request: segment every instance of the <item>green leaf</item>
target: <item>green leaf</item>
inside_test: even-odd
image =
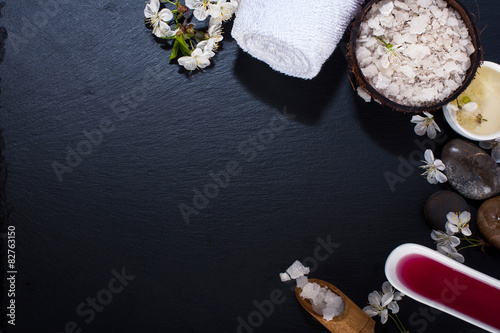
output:
[[[170,55],[169,60],[172,60],[176,58],[178,54],[179,48],[179,44],[177,40],[177,38],[174,42],[172,50]]]
[[[175,39],[177,43],[178,42],[181,53],[186,56],[190,56],[191,55],[191,51],[188,46],[185,40],[182,35],[178,36]]]

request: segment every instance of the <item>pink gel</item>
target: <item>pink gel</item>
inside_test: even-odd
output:
[[[453,269],[439,262],[422,255],[412,254],[404,257],[400,260],[397,266],[397,274],[400,280],[410,289],[421,296],[446,306],[456,311],[500,330],[500,289],[499,289]]]

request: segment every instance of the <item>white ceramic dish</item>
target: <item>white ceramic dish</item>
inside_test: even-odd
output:
[[[420,302],[440,310],[491,332],[500,332],[498,328],[493,327],[480,321],[475,318],[465,315],[446,305],[421,295],[408,287],[406,282],[401,279],[398,272],[399,266],[403,259],[413,255],[422,256],[432,260],[438,263],[446,266],[471,278],[500,290],[500,281],[492,277],[468,267],[436,251],[420,245],[408,243],[400,246],[393,250],[387,259],[385,266],[385,273],[388,280],[394,287],[408,296]],[[498,308],[491,308],[486,311],[498,311]],[[428,275],[432,277],[432,271],[428,271]]]
[[[480,135],[471,133],[462,127],[458,122],[451,114],[446,105],[442,108],[446,120],[451,127],[459,134],[469,139],[476,141],[485,141],[492,140],[500,136],[500,131],[489,135]],[[500,65],[489,61],[485,61],[480,67],[486,67],[494,70],[500,74]]]

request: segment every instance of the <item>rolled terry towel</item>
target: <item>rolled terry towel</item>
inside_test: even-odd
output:
[[[318,74],[323,64],[333,52],[337,44],[343,36],[345,30],[352,19],[360,10],[364,0],[241,0],[232,30],[232,35],[242,49],[254,57],[265,62],[273,69],[288,75],[306,79],[311,79]]]

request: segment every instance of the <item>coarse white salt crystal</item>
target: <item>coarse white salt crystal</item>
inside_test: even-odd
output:
[[[300,261],[296,260],[286,271],[292,279],[296,279],[301,276],[309,274],[310,270],[308,267],[303,266],[303,265]]]
[[[458,26],[459,24],[458,20],[454,17],[449,17],[448,20],[448,25],[452,27]]]
[[[399,1],[395,0],[397,1],[394,1],[394,2],[395,7],[397,7],[404,10],[410,10],[410,7],[403,2]]]
[[[460,68],[457,65],[454,61],[449,61],[444,65],[444,69],[445,71],[450,73],[454,71],[456,71]]]
[[[301,289],[308,283],[308,278],[306,276],[302,276],[296,279],[296,281],[297,287]]]
[[[290,281],[291,279],[288,273],[280,273],[279,275],[282,282]]]
[[[402,65],[404,66],[400,66],[399,69],[401,72],[409,78],[413,79],[415,76],[415,74],[413,70],[410,66],[406,65]]]
[[[409,24],[410,26],[410,32],[414,34],[420,34],[425,32],[427,27],[429,24],[429,15],[419,15],[419,16],[412,18]]]
[[[436,5],[432,5],[430,8],[430,12],[434,15],[435,18],[440,18],[443,14],[443,13]]]
[[[370,64],[368,67],[362,68],[362,72],[364,76],[368,78],[372,78],[378,74],[379,73],[379,69],[373,64]]]
[[[307,283],[302,289],[300,296],[301,297],[310,301],[313,309],[316,313],[323,315],[323,318],[328,321],[339,315],[343,312],[345,308],[345,304],[344,300],[340,296],[336,294],[326,287],[322,287],[318,284],[313,282],[314,283]]]
[[[436,89],[434,88],[423,88],[421,94],[422,92],[422,96],[421,97],[423,100],[430,101],[434,100],[436,97]]]
[[[414,44],[408,46],[405,51],[405,54],[411,58],[420,61],[426,56],[430,54],[431,52],[429,47],[425,45],[418,44]]]
[[[358,62],[361,67],[365,67],[370,64],[373,63],[374,58],[372,57],[367,57],[362,60]]]
[[[372,54],[372,52],[367,49],[368,48],[362,47],[357,50],[357,54],[356,54],[358,61],[361,61],[366,58],[371,56]]]
[[[380,28],[380,22],[379,17],[374,17],[368,20],[368,27],[369,27],[375,30]]]
[[[375,89],[382,89],[380,90],[386,89],[391,81],[390,78],[385,76],[381,73],[379,73],[377,77],[377,79],[375,83]]]
[[[384,16],[389,16],[391,13],[394,7],[394,4],[392,2],[388,2],[384,4],[379,8],[380,13]]]
[[[371,97],[362,87],[358,86],[357,88],[357,92],[360,97],[366,102],[371,102]]]
[[[315,303],[315,301],[321,288],[319,284],[315,283],[308,282],[302,289],[300,296],[303,298],[311,300],[312,303]]]
[[[388,87],[387,88],[387,92],[389,95],[396,96],[398,95],[400,90],[400,86],[396,83],[390,83]]]
[[[447,6],[447,2],[444,0],[437,0],[436,3],[439,8],[445,8]]]
[[[417,0],[417,4],[421,7],[423,8],[427,8],[432,5],[432,0]]]

